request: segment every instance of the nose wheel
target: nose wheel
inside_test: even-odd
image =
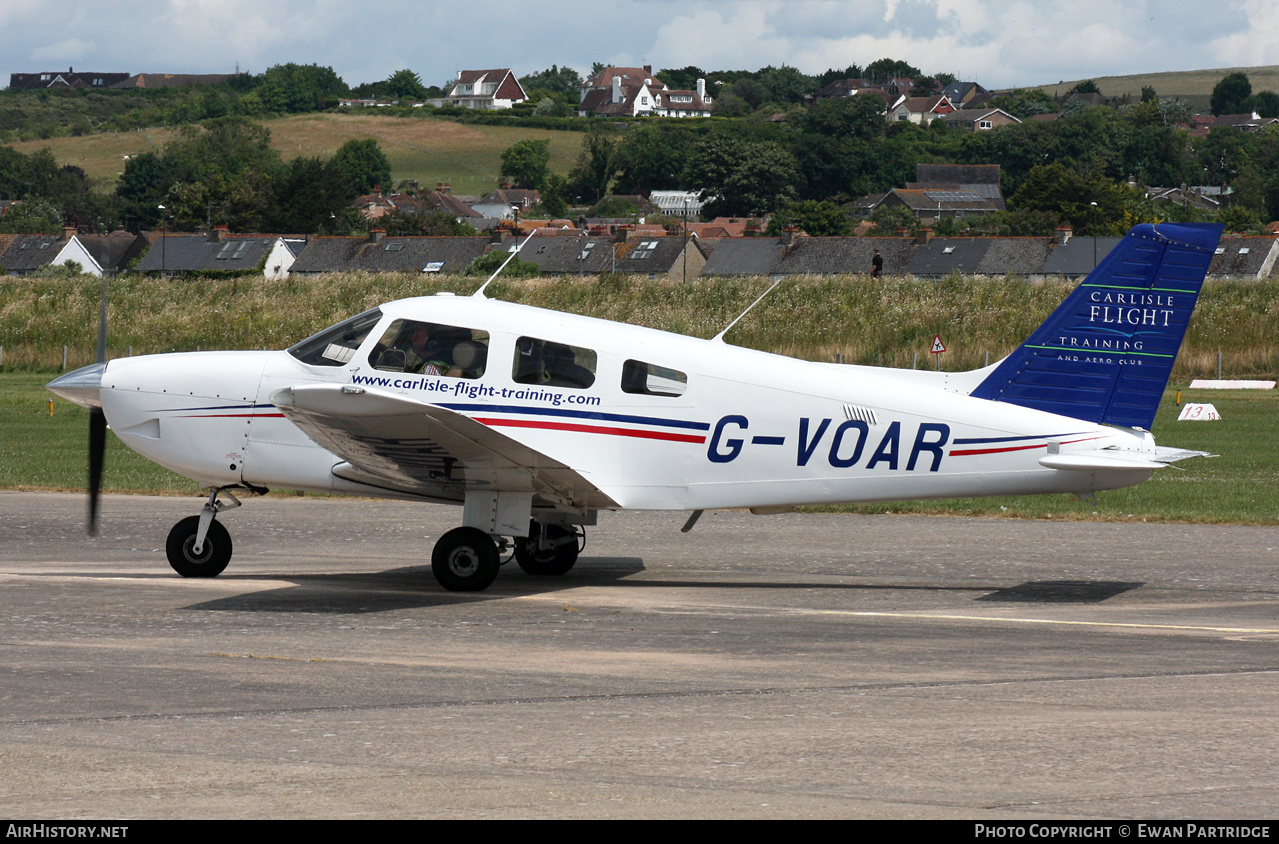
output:
[[[170,532],[166,544],[166,553],[171,567],[183,577],[215,577],[225,570],[232,556],[232,541],[226,528],[216,521],[210,523],[200,550],[196,552],[200,516],[190,516],[179,521]]]
[[[231,559],[233,547],[229,533],[224,526],[215,520],[216,515],[223,510],[241,506],[239,500],[229,491],[224,488],[216,488],[211,493],[209,499],[198,516],[192,516],[182,519],[171,529],[166,542],[166,554],[171,567],[182,577],[215,577],[224,571]],[[225,495],[231,503],[218,500],[219,495]]]

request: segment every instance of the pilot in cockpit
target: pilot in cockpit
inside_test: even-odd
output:
[[[452,367],[450,352],[453,344],[445,337],[434,337],[428,325],[419,323],[412,327],[404,350],[406,355],[406,371],[428,375],[447,375]]]

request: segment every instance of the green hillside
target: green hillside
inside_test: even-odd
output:
[[[1263,90],[1279,91],[1279,66],[1257,66],[1125,75],[1121,76],[1100,76],[1092,78],[1104,96],[1113,97],[1129,94],[1139,100],[1143,87],[1153,88],[1160,97],[1171,97],[1189,101],[1206,110],[1214,86],[1226,75],[1236,72],[1243,72],[1249,77],[1254,93]],[[1084,79],[1034,86],[1052,95],[1058,96],[1064,94]]]
[[[272,132],[272,143],[286,159],[302,156],[331,156],[345,141],[375,139],[390,161],[394,179],[417,179],[424,188],[433,188],[437,182],[450,182],[456,194],[483,194],[497,186],[501,150],[524,139],[549,140],[551,170],[567,173],[577,159],[583,133],[508,126],[466,125],[442,119],[396,117],[376,114],[316,113],[262,121]],[[99,190],[111,190],[124,167],[125,157],[159,149],[177,132],[173,129],[155,129],[135,132],[109,133],[14,143],[12,147],[25,154],[49,147],[58,163],[78,165],[96,182]]]

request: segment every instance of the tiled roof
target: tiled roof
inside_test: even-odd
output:
[[[486,205],[494,203],[501,203],[507,205],[519,205],[527,207],[541,202],[540,191],[528,189],[515,189],[505,188],[492,191],[480,200],[476,205]]]
[[[311,239],[291,268],[292,273],[357,272],[430,272],[459,273],[489,248],[490,240],[486,237],[384,237],[375,242],[367,237],[321,237]]]
[[[912,113],[925,114],[934,113],[943,114],[954,108],[944,96],[932,96],[930,97],[908,97],[901,105]]]
[[[873,87],[866,79],[844,79],[831,82],[815,93],[815,99],[841,98],[855,95],[858,91]]]
[[[1121,237],[1109,236],[1096,237],[1086,236],[1074,236],[1066,244],[1055,246],[1044,265],[1043,272],[1050,275],[1080,276],[1088,274],[1119,242]]]
[[[1279,243],[1274,236],[1245,236],[1227,235],[1222,237],[1209,269],[1209,275],[1259,278],[1268,277],[1272,274],[1277,255],[1279,255]]]
[[[472,207],[457,197],[449,193],[441,191],[431,191],[419,195],[418,199],[424,205],[442,210],[456,217],[477,218],[483,216],[472,209]]]
[[[974,212],[981,213],[1000,210],[998,203],[981,195],[975,191],[961,189],[930,188],[926,189],[894,189],[891,193],[897,196],[906,206],[914,211],[931,211]]]
[[[445,100],[471,100],[487,98],[517,101],[526,100],[527,96],[518,80],[509,68],[497,68],[478,70],[464,70],[460,72]],[[496,82],[497,86],[491,94],[457,92],[460,85],[471,86],[470,90],[474,92],[474,85],[488,82]]]
[[[692,222],[688,223],[688,230],[696,234],[700,237],[743,237],[749,221],[746,217],[717,217],[708,222],[698,223]]]
[[[733,275],[768,275],[774,272],[775,267],[782,254],[782,246],[779,238],[767,237],[753,237],[749,238],[727,238],[720,241],[711,253],[702,272],[702,276]]]
[[[879,249],[884,262],[884,274],[904,273],[914,247],[914,241],[906,238],[882,237],[799,237],[777,264],[772,272],[790,275],[815,275],[864,274],[871,272],[874,250]]]
[[[683,237],[651,236],[637,236],[622,244],[616,266],[616,272],[632,274],[664,274],[677,269],[683,253],[684,241]],[[689,239],[689,249],[700,249],[695,239]]]
[[[696,91],[690,90],[675,90],[674,89],[655,92],[659,107],[671,111],[710,111],[710,105],[706,103],[698,96]]]
[[[182,88],[201,85],[212,85],[223,84],[230,78],[230,74],[138,74],[108,86],[114,89],[121,89],[144,88],[148,89],[163,88]]]
[[[48,265],[66,243],[62,235],[41,235],[20,234],[12,236],[13,240],[0,256],[0,266],[9,272],[29,272]]]
[[[614,76],[621,76],[623,86],[632,85],[638,86],[651,80],[651,89],[656,90],[665,90],[667,86],[648,69],[636,67],[605,67],[585,82],[582,87],[587,88],[604,88],[611,89]]]
[[[613,238],[606,236],[587,236],[571,237],[537,234],[530,239],[519,252],[520,259],[538,264],[544,275],[572,275],[577,274],[594,275],[613,270],[615,259]],[[514,248],[513,244],[501,248],[507,249]]]
[[[258,271],[277,239],[276,235],[225,235],[218,241],[205,234],[180,234],[156,235],[151,232],[151,246],[135,268],[139,272],[237,272],[250,273]]]
[[[1054,243],[1051,238],[1041,237],[988,237],[989,243],[976,272],[987,274],[1004,274],[1033,275],[1042,273],[1046,261],[1053,248]]]
[[[76,235],[77,239],[103,270],[109,273],[117,272],[123,268],[146,248],[146,242],[143,238],[124,232],[105,235]]]

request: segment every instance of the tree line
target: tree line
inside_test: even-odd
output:
[[[502,176],[517,186],[538,188],[552,205],[593,203],[607,194],[646,194],[653,190],[690,189],[710,198],[706,215],[760,216],[778,211],[793,222],[806,221],[809,233],[837,234],[846,229],[847,214],[837,213],[859,198],[914,182],[917,163],[998,164],[1011,211],[965,222],[964,228],[982,233],[1045,234],[1063,223],[1084,234],[1120,233],[1136,222],[1170,219],[1193,221],[1210,216],[1192,205],[1154,206],[1147,198],[1143,187],[1228,186],[1231,192],[1225,220],[1235,230],[1256,229],[1263,220],[1279,219],[1279,127],[1249,133],[1232,127],[1214,129],[1203,138],[1193,135],[1182,126],[1189,115],[1183,103],[1153,97],[1119,106],[1074,107],[1052,122],[1029,121],[986,132],[966,131],[938,120],[927,126],[883,120],[882,102],[866,95],[825,101],[786,113],[785,119],[598,121],[585,140],[577,163],[566,175],[549,172],[544,142],[526,141],[514,145],[503,158]]]
[[[802,224],[811,234],[846,232],[851,202],[913,181],[916,163],[999,164],[1011,211],[953,225],[972,232],[1040,234],[1066,222],[1082,233],[1110,233],[1148,219],[1199,219],[1206,214],[1190,205],[1154,208],[1136,186],[1225,185],[1232,191],[1227,223],[1242,230],[1279,217],[1279,131],[1272,127],[1253,133],[1225,127],[1198,138],[1185,130],[1189,106],[1148,89],[1116,107],[1088,105],[1082,97],[1058,103],[1040,91],[1008,91],[990,104],[1027,117],[1050,110],[1062,111],[1054,122],[1030,121],[988,132],[965,131],[938,121],[926,126],[885,120],[881,98],[857,96],[802,105],[805,95],[838,78],[910,79],[927,88],[954,80],[948,73],[929,77],[903,61],[885,59],[809,77],[792,68],[708,72],[694,66],[657,71],[671,87],[689,87],[700,77],[716,88],[718,114],[740,112],[738,118],[563,120],[586,132],[580,157],[568,173],[550,172],[545,141],[518,142],[502,155],[502,179],[543,192],[544,212],[557,216],[595,203],[608,194],[640,194],[669,189],[694,190],[709,198],[706,215],[774,216],[780,223]],[[175,105],[234,95],[237,106],[207,110],[161,150],[132,157],[113,193],[97,193],[79,167],[60,167],[46,150],[28,155],[0,146],[0,198],[27,200],[0,220],[0,230],[35,225],[45,229],[67,223],[91,229],[171,227],[176,230],[223,223],[238,231],[340,232],[362,227],[349,202],[376,184],[391,185],[389,165],[374,141],[350,141],[332,158],[298,158],[286,163],[269,145],[269,131],[241,112],[302,112],[330,107],[344,93],[413,97],[432,93],[411,70],[398,71],[379,83],[350,89],[329,67],[282,64],[258,76],[240,75],[212,91],[193,89]],[[515,114],[491,117],[516,120],[576,104],[581,78],[574,69],[554,66],[522,80],[533,99]],[[1261,107],[1269,100],[1231,73],[1214,90],[1214,109]],[[454,225],[439,215],[386,223],[404,233],[445,232]],[[883,211],[878,222],[884,230],[910,221]],[[1075,93],[1099,93],[1094,83],[1083,83]]]

